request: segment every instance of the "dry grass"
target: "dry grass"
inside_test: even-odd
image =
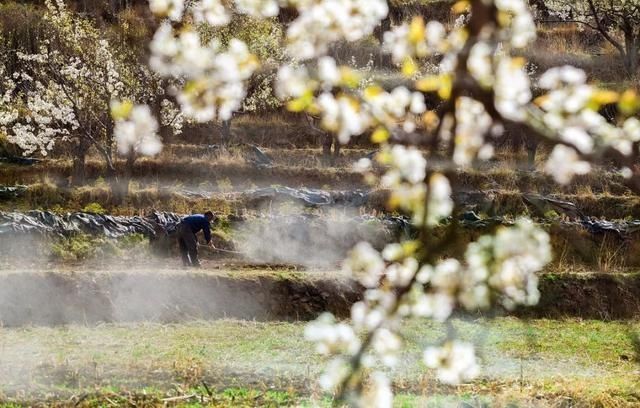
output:
[[[277,164],[271,167],[262,168],[242,160],[234,161],[233,156],[226,156],[217,160],[209,160],[205,158],[177,159],[165,157],[137,160],[132,171],[133,178],[144,184],[156,183],[174,185],[180,183],[189,188],[204,183],[217,184],[218,180],[229,180],[238,191],[259,186],[281,185],[323,188],[330,186],[334,189],[348,189],[365,187],[361,175],[343,167],[311,167],[306,165],[304,160],[314,163],[314,159],[301,160],[299,165],[289,166]],[[72,164],[70,160],[54,160],[29,167],[15,167],[9,171],[0,172],[0,184],[8,185],[47,182],[62,186],[66,185],[71,174]],[[86,168],[87,178],[90,183],[101,179],[106,172],[104,162],[97,160],[88,160]],[[118,161],[116,166],[123,167],[125,162]]]
[[[597,251],[597,262],[598,270],[607,273],[623,270],[627,267],[627,257],[624,256],[628,246],[627,243],[623,242],[619,239],[605,235],[601,241],[600,246]]]
[[[581,30],[578,25],[566,24],[549,24],[539,27],[537,41],[524,53],[538,68],[538,75],[551,67],[569,64],[585,70],[592,81],[605,82],[611,84],[619,84],[627,81],[628,77],[625,72],[620,56],[615,49],[599,35],[590,29]]]

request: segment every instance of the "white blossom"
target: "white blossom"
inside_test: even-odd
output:
[[[466,252],[467,269],[464,281],[468,287],[487,283],[490,288],[498,293],[504,306],[509,309],[513,309],[517,305],[532,305],[538,302],[539,297],[537,273],[551,260],[551,249],[548,234],[528,220],[520,219],[511,227],[504,227],[499,229],[494,236],[484,236],[469,245]]]
[[[372,163],[371,159],[367,158],[360,158],[353,166],[353,170],[356,172],[363,173],[369,171],[372,167]]]
[[[455,298],[446,293],[435,292],[433,293],[421,293],[414,298],[411,307],[411,314],[417,317],[424,317],[432,319],[439,322],[445,322],[451,315],[455,306]]]
[[[324,313],[317,319],[305,327],[305,339],[316,343],[317,351],[321,354],[327,355],[336,354],[342,352],[353,353],[358,349],[360,342],[350,325],[343,323],[336,323],[334,317],[329,313]]]
[[[219,41],[214,40],[203,46],[196,31],[185,30],[176,38],[171,26],[165,22],[157,31],[151,44],[152,56],[150,60],[151,67],[162,76],[185,77],[187,81],[176,97],[185,115],[203,123],[217,118],[228,120],[234,111],[240,108],[246,95],[246,82],[258,67],[257,59],[249,52],[247,45],[243,41],[233,38],[229,42],[227,50],[222,51]]]
[[[394,63],[400,64],[411,58],[423,58],[430,55],[443,53],[450,48],[444,26],[439,21],[430,21],[422,28],[422,35],[416,38],[415,34],[421,32],[420,28],[414,29],[422,24],[422,20],[414,20],[411,27],[407,22],[395,27],[390,31],[384,33],[383,51],[391,54]]]
[[[151,113],[149,107],[145,105],[133,106],[129,117],[125,120],[117,120],[114,129],[115,140],[120,154],[127,155],[132,151],[137,152],[143,155],[152,156],[158,154],[162,149],[162,143],[157,134],[158,128],[158,123]]]
[[[399,243],[392,243],[387,245],[386,245],[382,252],[383,258],[388,261],[396,261],[401,259],[404,255],[404,251],[403,246]]]
[[[541,88],[550,90],[559,88],[564,85],[572,85],[576,86],[586,83],[586,75],[583,70],[567,65],[565,66],[552,68],[546,71],[539,79],[539,85]]]
[[[393,404],[393,394],[391,390],[391,385],[389,379],[382,373],[378,371],[371,374],[368,386],[361,398],[360,397],[359,405],[363,407],[378,408],[390,408]]]
[[[479,373],[479,368],[476,358],[474,349],[472,344],[454,340],[445,343],[442,347],[428,347],[424,353],[424,361],[428,368],[436,369],[436,374],[438,379],[445,384],[456,385],[475,378]]]
[[[326,391],[332,391],[346,378],[349,373],[349,366],[347,362],[343,358],[337,357],[330,361],[327,365],[325,371],[321,375],[318,382],[322,388]]]
[[[343,144],[348,143],[351,137],[363,133],[370,123],[370,117],[362,110],[356,101],[347,96],[334,97],[334,95],[328,92],[324,92],[316,99],[321,112],[321,123],[324,128],[337,134],[339,142]]]
[[[531,102],[532,96],[530,79],[525,69],[512,59],[504,57],[499,61],[495,78],[495,97],[496,109],[506,118],[511,120],[520,121],[524,120],[526,116],[525,107]]]
[[[305,92],[309,90],[309,86],[311,81],[307,69],[303,66],[282,65],[279,69],[277,74],[275,91],[278,97],[283,100],[301,97]]]
[[[273,17],[279,14],[279,5],[277,0],[235,0],[235,3],[238,10],[241,13],[247,14],[251,16],[260,18],[267,17]]]
[[[351,316],[354,327],[359,330],[365,329],[372,330],[379,326],[383,322],[386,317],[386,314],[383,308],[374,307],[370,307],[367,302],[360,301],[353,304],[351,310]]]
[[[485,42],[479,42],[473,46],[470,51],[467,63],[467,67],[470,73],[474,76],[477,81],[486,86],[491,86],[493,82],[494,71],[493,66],[493,55],[495,51],[490,45]]]
[[[178,21],[182,19],[183,14],[185,6],[184,0],[149,0],[149,6],[150,10],[155,14],[163,17],[167,17],[173,21]]]
[[[391,265],[387,268],[386,275],[389,282],[393,285],[398,287],[402,287],[407,285],[413,278],[418,269],[418,263],[416,259],[412,257],[407,257],[403,263],[395,263]]]
[[[484,136],[490,131],[493,122],[491,118],[485,110],[483,105],[479,102],[467,97],[462,97],[458,99],[456,113],[457,125],[455,131],[455,149],[453,157],[454,162],[459,165],[464,166],[470,165],[477,156],[478,152],[482,149],[485,144]]]
[[[404,86],[395,87],[391,92],[382,91],[365,93],[363,98],[366,103],[366,108],[372,117],[378,122],[384,124],[387,128],[392,129],[398,127],[398,121],[405,123],[412,120],[414,115],[420,115],[426,111],[426,106],[424,100],[424,96],[418,92],[412,92]]]
[[[342,39],[349,41],[355,41],[373,32],[374,28],[378,26],[381,20],[387,16],[388,6],[386,0],[326,0],[317,2],[299,2],[298,7],[299,17],[289,25],[287,32],[288,50],[291,56],[299,60],[309,59],[326,53],[329,44]]]
[[[397,170],[400,177],[413,184],[419,183],[425,178],[426,172],[426,160],[420,151],[413,147],[407,147],[400,145],[394,145],[390,151],[390,163],[393,169]]]
[[[375,332],[372,342],[372,347],[374,351],[384,365],[391,367],[395,366],[397,362],[397,353],[401,347],[402,343],[398,335],[385,328],[381,328]]]
[[[496,7],[500,10],[511,14],[513,17],[510,23],[511,25],[507,31],[510,35],[508,39],[512,47],[517,48],[524,48],[534,40],[536,36],[536,28],[533,17],[529,11],[527,3],[523,0],[496,0],[495,3]]]
[[[460,284],[461,278],[460,271],[461,273],[461,264],[455,259],[447,259],[438,263],[434,268],[429,281],[438,291],[443,292],[454,293],[457,288]]]
[[[443,174],[435,173],[429,178],[429,191],[428,214],[427,224],[436,225],[443,219],[451,215],[454,204],[451,197],[452,191],[449,181]]]
[[[341,75],[336,63],[336,61],[331,57],[325,56],[318,59],[318,75],[323,84],[326,89],[330,90],[333,86],[337,85],[340,80]]]
[[[354,247],[349,256],[343,265],[343,270],[357,279],[366,287],[373,287],[377,286],[379,280],[385,270],[385,264],[379,253],[368,242],[361,242]]]
[[[554,148],[545,165],[545,172],[551,175],[559,184],[568,184],[572,179],[574,175],[580,175],[590,173],[591,167],[589,163],[580,159],[576,151],[572,148],[562,145],[557,145]]]
[[[222,26],[226,25],[230,22],[231,18],[230,14],[224,6],[221,0],[199,0],[193,7],[193,14],[197,23],[207,23],[213,26]]]

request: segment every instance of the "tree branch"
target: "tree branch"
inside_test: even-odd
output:
[[[599,17],[598,13],[593,0],[588,0],[588,4],[593,17],[596,23],[598,30],[603,37],[608,41],[618,50],[621,55],[625,56],[626,54],[624,48],[621,44],[608,34],[607,30],[602,24]]]

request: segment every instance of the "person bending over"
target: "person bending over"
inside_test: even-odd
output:
[[[198,244],[196,234],[202,229],[207,245],[212,246],[211,239],[211,226],[210,224],[214,217],[212,211],[208,211],[202,215],[198,214],[192,215],[183,218],[177,226],[177,236],[183,262],[184,266],[201,267],[198,257]]]

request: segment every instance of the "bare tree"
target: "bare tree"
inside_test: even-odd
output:
[[[617,50],[621,57],[626,71],[631,76],[636,74],[638,67],[638,54],[640,46],[640,1],[634,0],[628,1],[606,0],[546,0],[544,3],[551,15],[557,17],[561,21],[579,24],[598,33]]]

